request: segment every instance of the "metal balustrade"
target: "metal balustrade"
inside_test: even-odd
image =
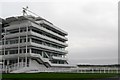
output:
[[[29,43],[33,46],[35,46],[47,49],[57,51],[61,52],[66,53],[66,50],[63,50],[51,47],[40,44],[38,44],[33,42]]]
[[[7,73],[20,69],[25,67],[25,62],[20,62],[18,63],[20,64],[16,63],[9,65],[5,66],[2,70],[3,70],[3,72]]]
[[[29,21],[24,21],[19,24],[17,23],[18,24],[13,24],[4,28],[7,30],[10,30],[19,28],[20,27],[21,28],[30,26]]]
[[[68,60],[66,58],[57,56],[52,56],[53,59],[60,60]]]
[[[115,68],[111,68],[113,67],[109,68],[110,67],[106,68],[94,68],[90,67],[92,68],[71,68],[71,71],[69,72],[80,73],[118,73],[118,68],[117,67]]]

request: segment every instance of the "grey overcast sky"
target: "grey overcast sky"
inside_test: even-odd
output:
[[[67,56],[70,63],[71,64],[79,64],[77,63],[86,64],[111,64],[118,63],[118,10],[118,1],[120,0],[11,0],[11,2],[8,0],[1,0],[0,3],[0,17],[4,18],[12,16],[21,15],[22,15],[22,7],[29,6],[29,9],[51,22],[58,27],[68,32],[68,37],[67,35],[68,41],[69,42],[67,42],[69,46],[67,49],[69,52],[68,56]]]

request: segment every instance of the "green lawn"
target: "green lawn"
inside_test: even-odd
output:
[[[63,78],[64,79],[69,78],[73,79],[74,78],[78,79],[79,78],[83,79],[90,78],[109,78],[118,76],[118,74],[110,73],[101,73],[103,74],[97,73],[96,74],[94,73],[89,74],[91,73],[24,73],[18,74],[14,73],[16,74],[2,74],[2,78],[5,79],[10,79],[8,78],[12,79],[16,79],[15,78],[24,80],[23,79],[27,80],[26,79],[26,78],[30,78],[34,79],[38,78],[37,79],[43,78],[41,79],[45,78],[44,79],[50,78],[48,79],[55,79],[58,78],[56,79]]]

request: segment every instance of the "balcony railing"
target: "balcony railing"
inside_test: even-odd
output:
[[[33,47],[34,46],[40,47],[45,49],[52,50],[65,53],[68,52],[66,50],[62,50],[55,48],[43,45],[36,43],[32,42],[30,43]]]
[[[67,59],[63,57],[53,56],[52,57],[53,59],[58,60],[67,60]]]
[[[20,26],[20,28],[24,27],[28,27],[30,25],[28,21],[24,22],[23,22],[19,24],[18,23],[11,25],[7,27],[5,27],[6,30],[10,30],[19,28]]]
[[[4,48],[9,48],[21,46],[19,47],[25,47],[26,45],[29,46],[34,46],[39,47],[45,49],[56,51],[64,53],[68,53],[68,51],[55,48],[47,46],[40,44],[32,42],[29,42],[25,43],[20,43],[19,45],[17,44],[11,44],[13,45],[10,44],[1,46]]]
[[[2,55],[2,59],[15,59],[19,57],[23,57],[21,58],[26,57],[30,57],[30,54],[28,53],[19,53],[21,54],[15,53],[17,54],[14,54]]]
[[[28,32],[23,32],[19,33],[9,34],[5,35],[5,38],[11,38],[21,36],[26,36],[26,34],[29,35],[30,33],[31,32],[26,33]]]
[[[20,62],[18,63],[20,64],[16,63],[9,65],[5,66],[4,69],[1,69],[7,73],[10,73],[11,72],[22,68],[25,67],[25,62]]]

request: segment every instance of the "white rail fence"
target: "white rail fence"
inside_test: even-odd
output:
[[[44,68],[39,68],[39,70],[38,70],[34,72],[35,71],[29,71],[31,70],[27,71],[30,73],[35,72],[33,73],[38,72],[62,72],[75,73],[120,73],[120,69],[119,71],[117,67],[109,68],[111,67],[99,68],[91,68],[93,67],[89,68],[46,68],[42,67]],[[0,70],[3,70],[1,71],[0,72],[3,72],[8,73],[16,70],[21,69],[25,67],[25,63],[18,63],[20,64],[15,64],[3,67],[5,68]]]

